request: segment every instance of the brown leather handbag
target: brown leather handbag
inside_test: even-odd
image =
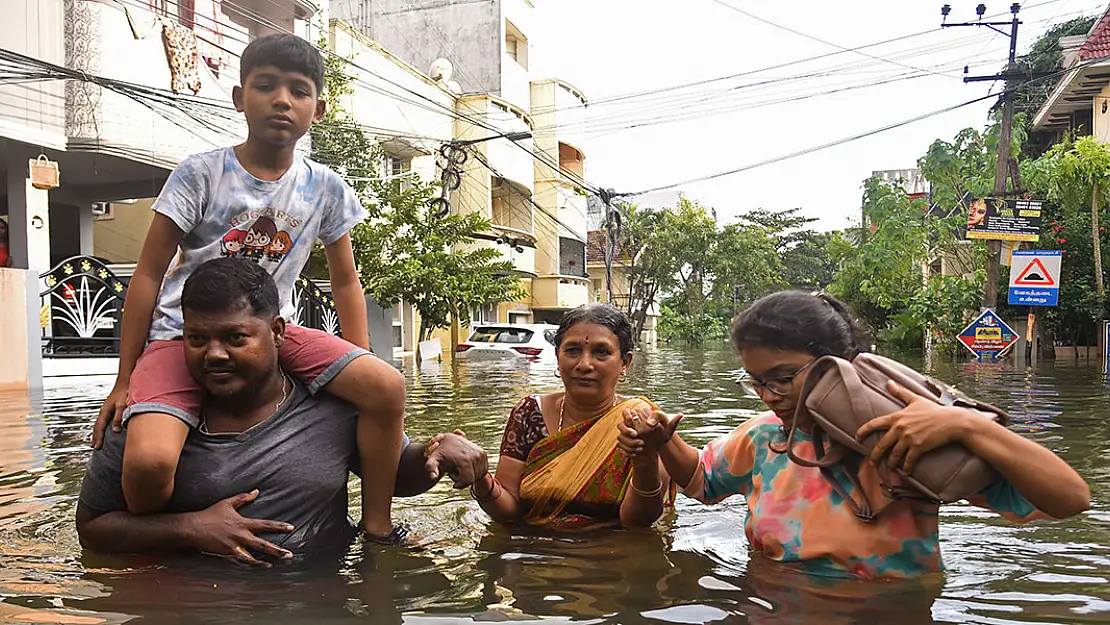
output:
[[[886,432],[877,432],[860,441],[856,437],[857,430],[866,423],[904,408],[906,404],[888,391],[887,382],[891,380],[914,393],[943,405],[966,408],[968,419],[990,418],[1005,426],[1010,418],[1004,411],[966,396],[954,387],[924,375],[891,359],[864,352],[850,361],[833,356],[820,357],[811,366],[799,398],[795,416],[788,435],[786,451],[791,461],[803,466],[819,468],[860,519],[871,523],[881,512],[887,501],[879,509],[867,496],[858,480],[858,468]],[[923,454],[910,475],[897,468],[892,471],[880,462],[878,474],[884,491],[890,499],[916,499],[940,504],[957,501],[978,493],[998,479],[999,475],[991,466],[956,442]],[[803,458],[795,453],[796,432],[800,429],[811,433],[815,458]],[[840,463],[855,490],[855,497],[850,496],[838,482],[832,467]]]

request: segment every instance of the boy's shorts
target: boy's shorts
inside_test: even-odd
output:
[[[154,412],[173,415],[192,427],[199,426],[203,389],[193,378],[186,365],[183,339],[150,341],[137,363],[131,377],[127,409],[123,417],[125,424],[133,415]],[[339,337],[323,331],[286,324],[284,342],[279,351],[279,364],[282,369],[306,385],[310,393],[315,394],[328,384],[353,360],[371,353],[352,344]]]

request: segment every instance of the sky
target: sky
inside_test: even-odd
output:
[[[1001,72],[1007,55],[1008,38],[983,27],[940,28],[942,0],[858,0],[850,2],[722,0],[537,0],[529,60],[533,77],[559,77],[580,88],[591,102],[585,123],[562,129],[579,135],[586,157],[586,180],[598,186],[630,193],[747,166],[897,123],[988,95],[1001,84],[962,82],[963,68],[968,64],[971,76]],[[686,195],[716,209],[722,223],[753,209],[782,210],[799,207],[823,230],[849,227],[859,212],[862,182],[876,170],[912,168],[934,139],[951,139],[962,127],[984,127],[993,98],[870,137],[718,179],[678,187]],[[1023,53],[1051,25],[1081,15],[1099,15],[1106,9],[1106,0],[1032,0],[1021,7],[1018,53]],[[975,1],[951,2],[950,22],[975,21]],[[985,3],[996,21],[1009,20],[1009,2]],[[661,91],[672,86],[738,74],[742,76],[678,90]],[[852,52],[842,50],[897,38],[901,40]],[[792,33],[765,22],[789,27]]]

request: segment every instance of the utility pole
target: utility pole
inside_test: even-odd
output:
[[[619,217],[612,203],[615,195],[614,189],[599,189],[599,196],[605,208],[604,225],[606,236],[605,256],[607,303],[613,304],[612,277],[612,270],[616,233],[619,228]]]
[[[1007,193],[1007,178],[1010,171],[1012,127],[1014,108],[1014,91],[1011,87],[1015,79],[1023,77],[1016,72],[1015,62],[1017,45],[1018,28],[1021,23],[1017,16],[1021,4],[1013,3],[1010,8],[1012,20],[1004,22],[984,22],[983,17],[986,12],[986,4],[980,4],[975,8],[979,19],[975,22],[957,23],[947,23],[946,19],[951,11],[951,5],[945,4],[942,8],[942,27],[960,27],[967,26],[986,27],[1008,37],[1010,41],[1007,67],[1003,73],[991,76],[965,77],[964,83],[1003,80],[1007,82],[1001,98],[1002,114],[996,161],[993,194],[1000,197]],[[989,240],[988,245],[987,274],[982,306],[989,309],[996,308],[1001,248],[1001,241]],[[1009,33],[997,27],[1010,26]]]

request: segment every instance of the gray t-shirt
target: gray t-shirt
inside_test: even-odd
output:
[[[291,534],[259,535],[297,554],[348,544],[354,534],[354,525],[348,516],[348,474],[358,466],[356,435],[357,410],[349,404],[326,395],[312,396],[296,382],[289,400],[270,418],[239,434],[205,434],[195,427],[190,430],[180,458],[169,512],[201,511],[228,497],[258,489],[258,498],[238,509],[245,517],[287,522],[297,528]],[[93,454],[88,463],[80,496],[81,505],[96,514],[127,510],[121,483],[123,453],[127,431],[115,435],[109,427],[102,448]]]
[[[366,217],[367,213],[354,191],[338,174],[325,166],[298,155],[290,168],[278,181],[266,181],[255,178],[242,167],[231,147],[189,156],[172,172],[153,206],[153,210],[171,219],[184,233],[178,256],[169,268],[158,298],[148,338],[152,340],[169,340],[180,336],[182,331],[181,294],[184,281],[200,265],[209,260],[223,256],[245,257],[258,263],[274,276],[282,306],[281,315],[290,322],[299,323],[293,295],[295,283],[318,240],[327,245],[334,243]]]

